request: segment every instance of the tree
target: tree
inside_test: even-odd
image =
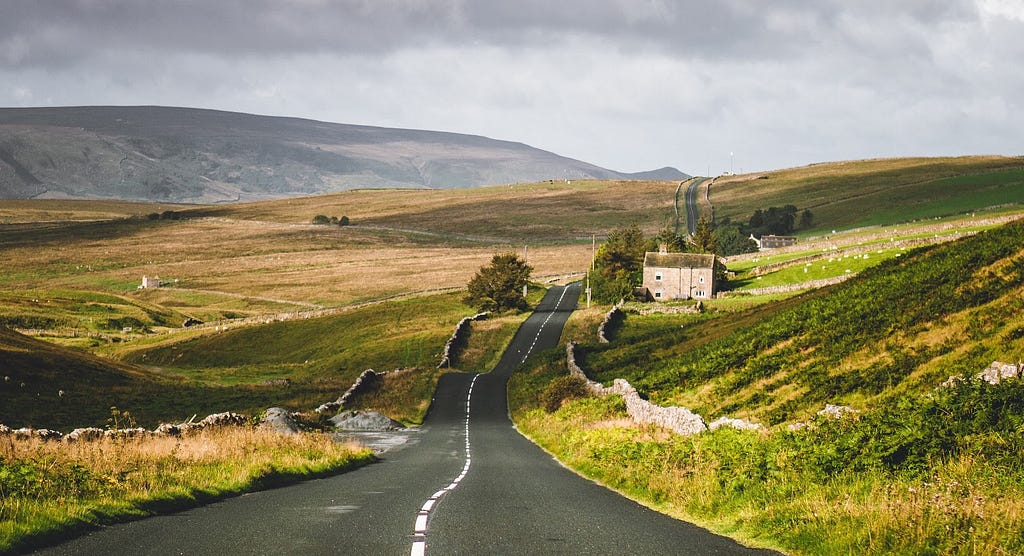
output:
[[[312,220],[312,224],[324,225],[330,223],[330,218],[325,215],[319,214],[314,216]]]
[[[810,228],[813,224],[813,215],[809,209],[805,209],[801,214],[799,222],[799,228],[805,230]]]
[[[596,272],[591,275],[591,286],[594,298],[599,302],[612,303],[631,296],[634,287],[640,285],[642,278],[642,267],[647,244],[642,232],[636,224],[622,228],[618,228],[611,231],[606,242],[599,248],[595,261]]]
[[[691,243],[696,253],[717,253],[718,249],[717,240],[713,227],[709,219],[701,215],[696,225],[694,233],[691,239]]]
[[[515,253],[495,254],[490,264],[481,268],[470,281],[467,286],[468,294],[464,299],[467,304],[485,310],[498,312],[512,309],[521,310],[528,306],[522,292],[533,269]]]
[[[642,271],[643,260],[646,249],[646,243],[642,232],[636,224],[622,228],[615,228],[609,235],[607,240],[601,247],[597,254],[596,266],[606,278],[615,278]]]
[[[676,233],[674,227],[670,225],[666,225],[652,240],[648,246],[648,251],[658,251],[663,244],[666,247],[668,252],[685,252],[686,248],[686,238]]]
[[[342,216],[339,220],[338,225],[341,226],[346,226],[350,225],[350,220],[348,216]]]

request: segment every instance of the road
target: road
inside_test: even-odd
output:
[[[509,420],[505,389],[510,374],[530,354],[556,346],[564,323],[577,303],[580,285],[552,288],[530,318],[523,324],[494,371],[483,375],[451,374],[443,376],[423,428],[403,435],[378,463],[337,476],[232,498],[200,508],[113,526],[39,552],[52,555],[107,554],[396,554],[757,554],[732,541],[653,511],[572,473],[519,434]]]
[[[708,181],[711,178],[699,178],[694,180],[688,187],[684,196],[687,218],[687,224],[688,232],[691,236],[695,232],[697,222],[699,218],[699,208],[697,198],[697,193],[701,185]]]

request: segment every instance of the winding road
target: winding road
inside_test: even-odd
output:
[[[685,203],[687,218],[687,224],[688,232],[691,236],[695,232],[697,223],[699,218],[699,208],[697,198],[697,193],[701,185],[710,180],[710,178],[695,178],[688,187],[685,193]]]
[[[380,462],[337,476],[241,496],[184,512],[111,526],[38,553],[53,555],[106,554],[302,554],[416,555],[421,554],[767,554],[650,510],[564,468],[549,455],[519,434],[508,418],[506,384],[513,370],[533,353],[556,346],[566,319],[576,306],[581,286],[553,287],[517,333],[498,365],[488,375],[449,374],[442,377],[423,428],[398,434]]]

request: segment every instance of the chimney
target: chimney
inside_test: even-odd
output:
[[[659,254],[667,254],[668,250],[668,245],[665,243],[659,243]]]

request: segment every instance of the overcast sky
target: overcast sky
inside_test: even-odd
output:
[[[380,126],[452,131],[516,141],[620,171],[639,171],[670,165],[692,174],[766,170],[834,160],[921,155],[1024,154],[1024,0],[287,0],[0,0],[0,106],[131,105],[187,106]]]

